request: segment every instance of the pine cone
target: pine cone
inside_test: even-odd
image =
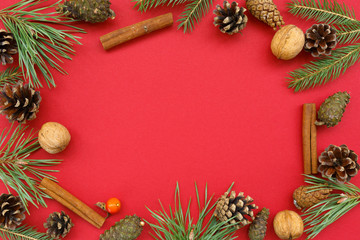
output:
[[[133,240],[135,239],[141,234],[143,227],[145,224],[138,216],[134,215],[132,216],[127,216],[123,219],[116,223],[110,229],[105,231],[104,233],[100,235],[100,240]]]
[[[55,11],[57,11],[73,18],[77,20],[93,23],[102,22],[106,21],[109,18],[114,19],[115,15],[114,11],[109,8],[111,4],[109,0],[65,0],[63,4],[59,4]]]
[[[220,221],[227,221],[235,216],[237,217],[228,222],[230,224],[239,223],[236,226],[238,229],[250,223],[254,219],[254,215],[253,210],[259,208],[254,204],[250,204],[254,201],[250,196],[244,197],[244,193],[240,192],[236,197],[235,191],[231,191],[230,196],[227,195],[230,193],[226,192],[222,195],[217,204],[214,214]]]
[[[11,64],[13,63],[13,58],[11,55],[17,54],[18,50],[17,44],[12,33],[6,32],[6,30],[2,29],[0,29],[0,53],[2,65]]]
[[[314,57],[318,57],[321,55],[331,55],[331,52],[333,48],[337,45],[337,40],[336,31],[332,26],[324,24],[315,24],[305,32],[305,43],[304,47],[305,51],[311,52],[312,56]]]
[[[340,147],[333,145],[331,145],[320,155],[319,160],[320,166],[319,164],[318,170],[322,175],[324,177],[333,178],[337,180],[337,182],[342,183],[349,182],[351,178],[355,176],[358,172],[360,167],[357,161],[359,156],[353,151],[348,149],[347,145],[341,145]]]
[[[61,213],[57,212],[52,213],[48,218],[46,223],[44,223],[44,227],[47,228],[47,235],[48,235],[53,238],[58,238],[62,237],[64,238],[69,232],[74,225],[71,220],[69,216],[62,211]]]
[[[0,226],[8,229],[13,230],[22,223],[22,222],[25,218],[25,209],[23,204],[19,196],[15,197],[14,195],[10,194],[2,194],[0,197]]]
[[[321,125],[325,125],[328,127],[332,127],[337,125],[341,120],[346,107],[349,102],[350,99],[350,95],[346,92],[338,92],[327,98],[322,104],[319,109],[318,113],[318,117],[319,121],[316,121],[315,124],[319,126]]]
[[[269,217],[270,211],[269,213],[269,209],[263,208],[256,216],[255,220],[252,222],[249,228],[248,237],[249,235],[250,240],[262,240],[265,238],[267,229],[267,221]]]
[[[259,20],[265,23],[271,27],[275,30],[279,27],[280,27],[285,24],[281,15],[276,6],[273,2],[272,0],[246,0],[246,5],[251,14]]]
[[[41,100],[40,92],[35,90],[27,84],[23,85],[21,82],[14,86],[7,84],[0,90],[0,112],[8,118],[10,122],[17,121],[20,123],[24,123],[29,120],[32,120],[36,118],[36,113],[38,112]]]
[[[293,194],[294,204],[298,209],[308,208],[313,206],[328,197],[332,190],[330,189],[324,189],[315,191],[307,192],[309,191],[306,186],[301,186],[295,190]]]
[[[217,5],[215,10],[213,11],[216,16],[214,19],[214,24],[215,26],[219,26],[220,31],[227,34],[231,35],[240,31],[245,28],[246,24],[248,20],[247,16],[243,13],[247,10],[243,7],[239,7],[237,2],[232,2],[231,5],[228,1],[224,1],[223,4],[224,8],[223,8],[219,5]]]

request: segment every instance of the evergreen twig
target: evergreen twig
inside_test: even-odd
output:
[[[5,29],[13,34],[18,46],[19,60],[19,64],[23,71],[24,79],[29,80],[30,85],[36,87],[43,87],[40,80],[41,74],[49,87],[55,87],[55,81],[49,69],[49,65],[63,74],[66,74],[65,70],[58,64],[62,62],[62,58],[71,60],[70,55],[74,54],[73,44],[80,44],[73,32],[84,33],[82,29],[69,25],[76,21],[55,12],[46,13],[42,12],[53,8],[62,1],[59,0],[53,4],[42,7],[49,0],[21,0],[13,5],[0,10],[0,20],[3,22]],[[68,28],[61,30],[55,28],[49,25],[56,25]]]
[[[24,225],[24,226],[19,227],[14,230],[11,230],[0,227],[0,238],[4,240],[52,240],[55,239],[49,236],[44,233],[39,232],[35,229],[33,227]]]
[[[349,25],[337,26],[337,37],[339,41],[339,44],[344,44],[353,43],[359,40],[360,38],[360,24],[353,24]]]
[[[49,174],[58,171],[45,168],[50,167],[60,164],[61,160],[51,159],[29,159],[29,155],[40,148],[37,138],[33,130],[26,136],[25,132],[28,127],[24,127],[19,125],[12,131],[13,124],[7,132],[5,128],[0,135],[0,178],[10,193],[9,187],[15,190],[24,204],[24,206],[28,212],[28,204],[30,203],[36,206],[41,205],[46,206],[44,198],[49,198],[46,194],[41,191],[38,186],[41,180],[45,177],[55,180],[55,178]]]
[[[21,80],[22,73],[20,72],[18,67],[14,67],[16,68],[8,68],[0,73],[0,88],[1,88],[6,84],[13,84],[20,80]]]
[[[136,2],[135,3],[134,7],[138,7],[138,10],[142,12],[146,12],[147,10],[161,6],[169,6],[174,7],[175,5],[179,5],[187,2],[191,0],[132,0],[132,2]]]
[[[234,234],[237,230],[234,226],[238,223],[229,224],[232,218],[225,222],[219,222],[213,214],[206,224],[205,218],[212,214],[212,210],[216,207],[216,202],[211,205],[213,197],[209,198],[206,185],[203,207],[201,206],[199,193],[196,183],[195,186],[196,194],[199,211],[198,219],[196,223],[193,220],[190,209],[191,205],[191,199],[190,199],[185,212],[182,207],[182,202],[181,202],[179,185],[177,182],[175,193],[175,203],[173,209],[170,205],[170,210],[168,214],[160,201],[162,211],[153,211],[147,208],[153,217],[157,220],[158,224],[153,224],[147,221],[146,221],[155,233],[151,234],[154,239],[160,240],[189,239],[190,234],[193,234],[193,239],[200,240],[231,240],[237,238]],[[229,192],[233,185],[233,183],[228,190]]]
[[[324,229],[360,203],[360,189],[356,186],[350,183],[341,184],[331,179],[323,179],[310,175],[306,175],[305,174],[306,178],[305,182],[311,184],[308,188],[310,192],[325,189],[330,189],[338,191],[327,198],[315,205],[310,208],[306,209],[303,216],[305,217],[304,221],[306,229],[305,231],[308,235],[307,239],[311,239],[314,238]]]

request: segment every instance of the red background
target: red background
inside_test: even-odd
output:
[[[72,61],[66,61],[61,65],[69,72],[67,77],[53,71],[58,87],[54,89],[41,89],[42,103],[37,119],[28,124],[37,130],[47,121],[56,121],[66,126],[72,134],[71,144],[63,153],[53,156],[41,150],[34,154],[33,158],[56,158],[65,160],[58,168],[61,172],[56,175],[61,185],[89,205],[115,196],[121,199],[123,205],[120,213],[110,218],[101,230],[95,228],[56,202],[48,200],[48,208],[30,208],[31,214],[25,222],[34,225],[41,231],[45,231],[42,225],[51,212],[65,210],[76,224],[66,239],[98,239],[100,234],[126,215],[135,214],[153,222],[145,206],[155,210],[159,209],[158,198],[167,206],[173,203],[175,184],[179,181],[183,200],[187,201],[190,196],[195,197],[194,182],[198,183],[201,193],[208,182],[209,193],[214,193],[217,199],[235,181],[234,190],[244,192],[254,198],[257,206],[270,208],[271,216],[266,239],[276,239],[272,226],[273,218],[278,211],[286,209],[296,210],[292,203],[292,191],[303,183],[301,136],[302,103],[314,102],[319,106],[326,97],[338,91],[349,91],[352,97],[341,123],[333,128],[322,127],[318,129],[318,150],[319,154],[330,144],[346,144],[356,152],[360,152],[358,137],[360,129],[359,121],[360,91],[358,76],[360,72],[359,63],[351,68],[340,78],[324,86],[298,93],[287,89],[286,73],[313,59],[309,54],[302,52],[295,60],[287,61],[277,60],[270,51],[270,43],[275,31],[247,13],[249,21],[242,34],[231,36],[222,34],[212,23],[214,15],[209,12],[189,35],[176,30],[177,24],[172,27],[122,45],[108,52],[104,51],[99,41],[101,35],[122,27],[171,11],[176,21],[184,7],[165,7],[152,10],[142,14],[134,9],[131,1],[113,1],[112,8],[117,14],[116,19],[102,24],[78,24],[89,33],[81,36],[82,46],[75,46],[76,54]],[[357,207],[322,232],[316,239],[358,239],[360,207]],[[286,7],[287,0],[277,0],[276,3],[287,24],[294,24],[305,30],[313,24],[288,14]],[[346,0],[347,5],[354,7],[356,13],[360,15],[360,2]],[[0,117],[0,128],[11,126],[4,117]],[[150,239],[148,225],[139,239]],[[3,0],[0,4],[1,8],[17,2],[13,0]],[[239,231],[239,240],[247,237],[247,227]],[[360,177],[355,177],[351,182],[360,187]],[[245,2],[241,0],[240,5],[245,6]],[[196,204],[192,210],[197,213]]]

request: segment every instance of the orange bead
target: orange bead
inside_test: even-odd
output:
[[[121,203],[119,199],[115,198],[110,198],[106,203],[106,208],[107,212],[110,212],[108,213],[113,214],[119,212],[121,208]]]

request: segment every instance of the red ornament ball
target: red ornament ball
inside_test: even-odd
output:
[[[113,214],[119,212],[121,208],[121,203],[119,199],[115,198],[110,198],[106,203],[106,211],[110,213],[111,214]]]

